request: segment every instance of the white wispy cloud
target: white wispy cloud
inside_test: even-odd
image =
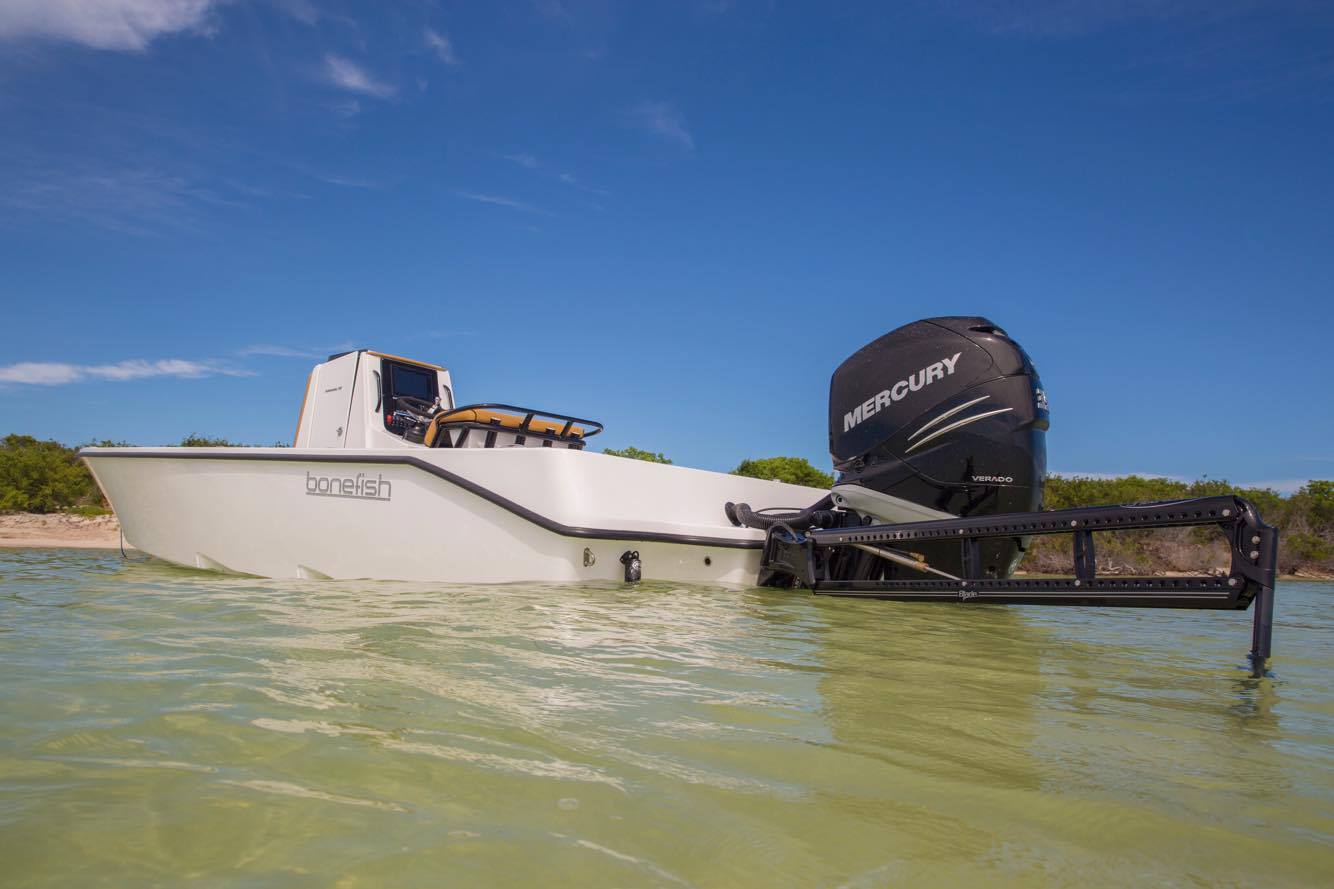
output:
[[[1121,100],[1205,102],[1239,102],[1277,94],[1289,98],[1314,98],[1327,103],[1334,74],[1334,58],[1324,44],[1303,50],[1290,36],[1305,31],[1322,34],[1329,32],[1330,3],[1305,0],[1206,0],[924,0],[950,16],[996,37],[1026,40],[1079,40],[1116,31],[1138,34],[1125,68],[1136,76],[1127,84]],[[1156,75],[1152,81],[1134,89],[1135,79]]]
[[[369,180],[330,174],[318,174],[316,178],[327,184],[348,188],[367,189],[377,188],[380,184],[372,180]]]
[[[321,353],[311,350],[294,348],[280,345],[264,344],[256,344],[240,349],[237,354],[246,357],[254,356],[294,358],[307,358],[320,357]]]
[[[572,173],[552,169],[539,158],[533,154],[521,152],[500,154],[499,157],[526,169],[540,172],[546,175],[551,176],[563,184],[582,191],[604,197],[610,194],[606,191],[586,184]]]
[[[690,152],[695,148],[694,138],[687,127],[684,115],[669,102],[645,101],[632,110],[632,117],[637,125],[651,133],[678,144]]]
[[[361,65],[346,57],[329,53],[325,58],[324,74],[327,81],[334,86],[351,92],[378,98],[390,98],[398,91],[396,86],[373,75]]]
[[[41,39],[71,42],[102,50],[142,51],[157,37],[182,31],[201,31],[206,29],[210,12],[217,0],[3,0],[0,4],[0,39]]]
[[[528,169],[537,169],[541,167],[541,162],[535,155],[525,153],[500,154],[501,158]]]
[[[339,116],[346,118],[352,118],[360,114],[362,107],[360,102],[354,98],[347,98],[347,99],[334,102],[328,105],[329,109]]]
[[[278,9],[293,19],[307,26],[315,26],[322,17],[321,10],[309,0],[270,0]]]
[[[561,0],[533,0],[533,7],[539,14],[545,17],[555,19],[567,19],[571,16]]]
[[[237,350],[235,354],[240,357],[267,357],[324,360],[328,355],[341,353],[357,348],[356,344],[350,341],[344,341],[340,343],[301,347],[293,347],[281,344],[263,343],[250,345]]]
[[[461,63],[448,36],[427,26],[424,30],[424,39],[426,44],[443,63],[451,65],[457,65]]]
[[[558,175],[559,181],[566,185],[588,193],[604,197],[610,196],[610,192],[604,189],[594,187],[585,183],[577,177],[570,173],[565,172]]]
[[[174,228],[194,228],[214,212],[240,210],[263,198],[254,188],[242,183],[204,176],[190,165],[178,163],[124,167],[99,161],[89,162],[56,157],[40,159],[22,158],[0,167],[0,213],[7,211],[21,218],[29,214],[68,220],[77,220],[122,233],[143,236]]]
[[[87,365],[58,362],[21,362],[0,367],[0,384],[60,385],[97,380],[120,382],[157,377],[172,377],[192,379],[219,375],[232,376],[253,376],[252,372],[213,361],[195,361],[179,359],[164,359],[154,360],[132,359],[109,364]]]
[[[473,201],[517,210],[525,212],[543,215],[553,215],[547,211],[526,202],[504,196],[471,192],[456,192],[459,197]]]

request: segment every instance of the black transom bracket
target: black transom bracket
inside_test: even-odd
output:
[[[762,556],[760,582],[769,585],[802,585],[821,595],[897,600],[978,603],[1245,610],[1255,603],[1252,645],[1249,657],[1253,675],[1263,675],[1271,655],[1273,607],[1278,545],[1278,529],[1264,523],[1253,505],[1242,498],[1228,495],[1166,502],[1094,507],[895,524],[863,525],[798,532],[783,523],[769,529]],[[1106,531],[1211,526],[1217,526],[1229,541],[1232,565],[1224,576],[1162,577],[1098,576],[1094,535]],[[852,580],[836,579],[829,570],[831,553],[848,546],[902,557],[899,547],[920,542],[940,542],[955,539],[962,548],[963,574],[955,579],[923,578]],[[1072,576],[1053,578],[999,578],[983,576],[980,541],[990,538],[1040,536],[1071,533],[1074,570]]]

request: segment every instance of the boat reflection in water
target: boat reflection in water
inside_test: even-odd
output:
[[[1141,612],[970,606],[954,608],[893,603],[841,603],[819,608],[827,624],[820,632],[821,692],[836,751],[860,756],[861,764],[828,801],[851,816],[877,824],[882,863],[861,873],[872,884],[909,877],[914,884],[994,880],[998,869],[1020,881],[1053,877],[1127,879],[1136,874],[1159,883],[1223,873],[1244,883],[1283,870],[1296,876],[1319,861],[1306,832],[1320,832],[1319,817],[1308,810],[1286,832],[1267,829],[1266,816],[1290,804],[1301,779],[1285,766],[1274,682],[1250,678],[1239,662],[1235,679],[1217,667],[1248,616],[1238,613],[1223,621],[1187,612]],[[839,846],[839,833],[812,822],[806,834],[814,841]],[[844,840],[844,860],[856,860],[858,850]],[[828,776],[809,760],[800,766]]]

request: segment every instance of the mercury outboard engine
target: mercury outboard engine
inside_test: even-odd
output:
[[[803,511],[752,510],[746,503],[724,505],[733,523],[766,530],[756,581],[762,586],[807,588],[817,595],[924,602],[1245,610],[1255,602],[1250,660],[1252,677],[1265,677],[1271,652],[1279,530],[1262,522],[1254,504],[1234,494],[1156,502],[1041,510],[1049,406],[1036,371],[1024,350],[990,320],[978,317],[940,317],[905,325],[860,349],[837,369],[831,379],[829,444],[838,475],[831,493]],[[1232,561],[1224,573],[1196,576],[1109,576],[1099,571],[1097,537],[1132,530],[1147,533],[1209,527],[1219,532]],[[1068,537],[1073,569],[1061,576],[1011,578],[1032,536]]]
[[[863,347],[840,365],[831,378],[829,405],[829,449],[838,475],[830,497],[797,514],[754,513],[744,505],[729,506],[729,516],[748,526],[767,527],[779,520],[795,528],[897,523],[1040,510],[1045,472],[1045,432],[1049,424],[1046,396],[1028,354],[995,323],[982,317],[943,317],[923,320],[896,329]],[[899,565],[870,553],[846,550],[830,568],[833,576],[846,580],[907,579],[931,575],[905,563],[915,561],[954,575],[962,570],[959,545],[924,542],[913,545],[914,559]],[[985,541],[982,553],[985,576],[1007,577],[1019,563],[1028,540],[1018,537]]]
[[[1046,469],[1045,434],[1049,421],[1046,397],[1030,357],[998,325],[982,317],[941,317],[915,322],[884,335],[852,355],[832,374],[829,405],[829,447],[838,476],[833,491],[833,505],[885,523],[1040,510]],[[983,556],[987,576],[1007,577],[1019,563],[1026,540],[989,541]],[[921,545],[927,563],[953,574],[958,569],[959,547]]]

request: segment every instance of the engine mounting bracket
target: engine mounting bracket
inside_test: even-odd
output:
[[[759,582],[771,586],[803,585],[819,595],[908,601],[1237,610],[1255,606],[1250,661],[1253,676],[1263,676],[1271,656],[1273,613],[1278,544],[1278,529],[1264,523],[1251,503],[1233,494],[1162,502],[1093,507],[892,524],[866,525],[799,531],[782,522],[769,528],[763,550]],[[1107,531],[1209,526],[1217,526],[1228,540],[1232,563],[1224,576],[1154,577],[1098,576],[1093,535]],[[894,552],[896,548],[918,542],[939,542],[956,539],[962,549],[963,575],[957,579],[923,578],[850,580],[834,578],[829,570],[831,554],[843,547]],[[990,538],[1064,534],[1072,535],[1074,572],[1070,577],[1000,578],[983,576],[980,541]]]

